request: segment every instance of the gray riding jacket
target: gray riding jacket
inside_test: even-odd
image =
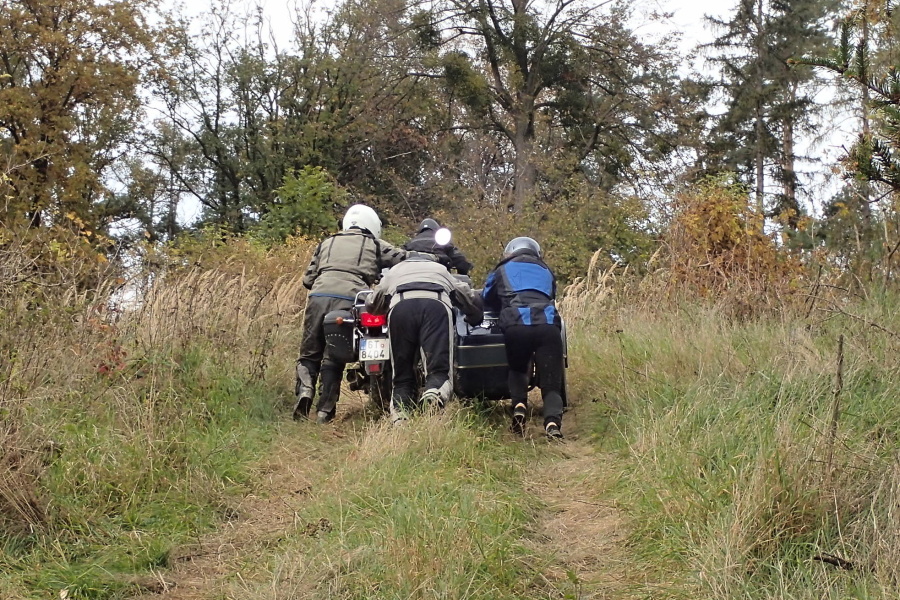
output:
[[[412,256],[389,270],[366,301],[368,311],[378,314],[384,314],[404,299],[415,298],[435,298],[451,309],[455,304],[465,313],[469,322],[481,322],[483,315],[480,296],[467,284],[457,279],[440,263],[425,258],[417,257],[414,252]]]
[[[367,288],[374,284],[383,268],[392,267],[406,258],[407,252],[373,236],[366,231],[352,229],[328,237],[318,245],[303,279],[303,286],[310,290],[310,296],[322,296],[353,300],[357,292]]]

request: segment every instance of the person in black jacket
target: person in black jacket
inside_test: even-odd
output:
[[[499,311],[499,323],[503,332],[509,370],[508,379],[513,414],[511,430],[519,434],[524,434],[527,412],[527,389],[532,361],[537,370],[538,382],[544,402],[543,413],[545,432],[550,439],[562,439],[562,418],[564,406],[562,395],[563,369],[563,345],[561,331],[562,321],[555,307],[556,283],[554,274],[543,261],[540,246],[533,238],[517,237],[509,242],[504,251],[504,258],[489,275],[483,290],[484,309]]]
[[[454,269],[461,275],[467,275],[473,267],[473,263],[469,262],[463,253],[451,243],[440,245],[435,242],[435,233],[440,227],[437,221],[431,218],[426,218],[422,222],[416,235],[402,247],[406,250],[435,254],[443,265],[448,269]]]

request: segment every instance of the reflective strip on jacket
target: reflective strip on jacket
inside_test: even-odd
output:
[[[383,314],[405,298],[432,297],[442,302],[450,309],[455,304],[470,318],[470,322],[480,322],[483,315],[479,296],[469,285],[457,279],[439,262],[413,256],[391,269],[376,287],[373,294],[367,299],[367,308],[377,314]]]

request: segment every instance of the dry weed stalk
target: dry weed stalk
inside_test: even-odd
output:
[[[566,287],[558,303],[561,313],[571,322],[584,318],[593,318],[597,305],[606,300],[612,292],[613,287],[616,282],[615,271],[618,267],[617,263],[604,272],[597,268],[598,261],[601,259],[602,251],[598,250],[592,255],[586,276],[582,278],[576,278],[574,282]]]
[[[834,464],[834,447],[837,436],[840,413],[840,396],[843,389],[844,353],[844,335],[840,334],[838,341],[837,362],[833,395],[831,418],[827,439],[827,447],[825,465],[825,493],[832,493],[832,484]]]
[[[0,491],[0,532],[13,533],[26,533],[39,528],[46,522],[46,510],[44,504],[36,490],[36,482],[43,468],[40,453],[24,446],[15,431],[8,426],[0,432]]]

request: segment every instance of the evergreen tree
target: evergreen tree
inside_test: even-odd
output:
[[[827,18],[831,6],[829,0],[741,0],[732,16],[726,20],[707,18],[721,34],[706,48],[712,62],[721,67],[721,99],[727,109],[713,130],[704,160],[708,170],[734,170],[753,188],[757,211],[768,216],[786,215],[788,224],[795,229],[801,210],[798,193],[796,140],[799,134],[812,129],[818,107],[814,101],[815,81],[810,68],[793,66],[791,60],[825,46],[828,41]],[[781,188],[778,192],[766,192],[769,180]]]
[[[839,41],[829,52],[803,58],[804,64],[817,66],[840,76],[838,80],[850,85],[845,90],[858,108],[858,136],[843,159],[843,168],[849,184],[827,203],[822,233],[831,248],[843,248],[843,255],[856,274],[867,279],[874,274],[879,260],[881,272],[888,278],[892,272],[892,262],[898,255],[900,231],[896,198],[900,188],[900,81],[896,56],[898,39],[896,33],[896,16],[887,0],[854,0],[841,23]]]

